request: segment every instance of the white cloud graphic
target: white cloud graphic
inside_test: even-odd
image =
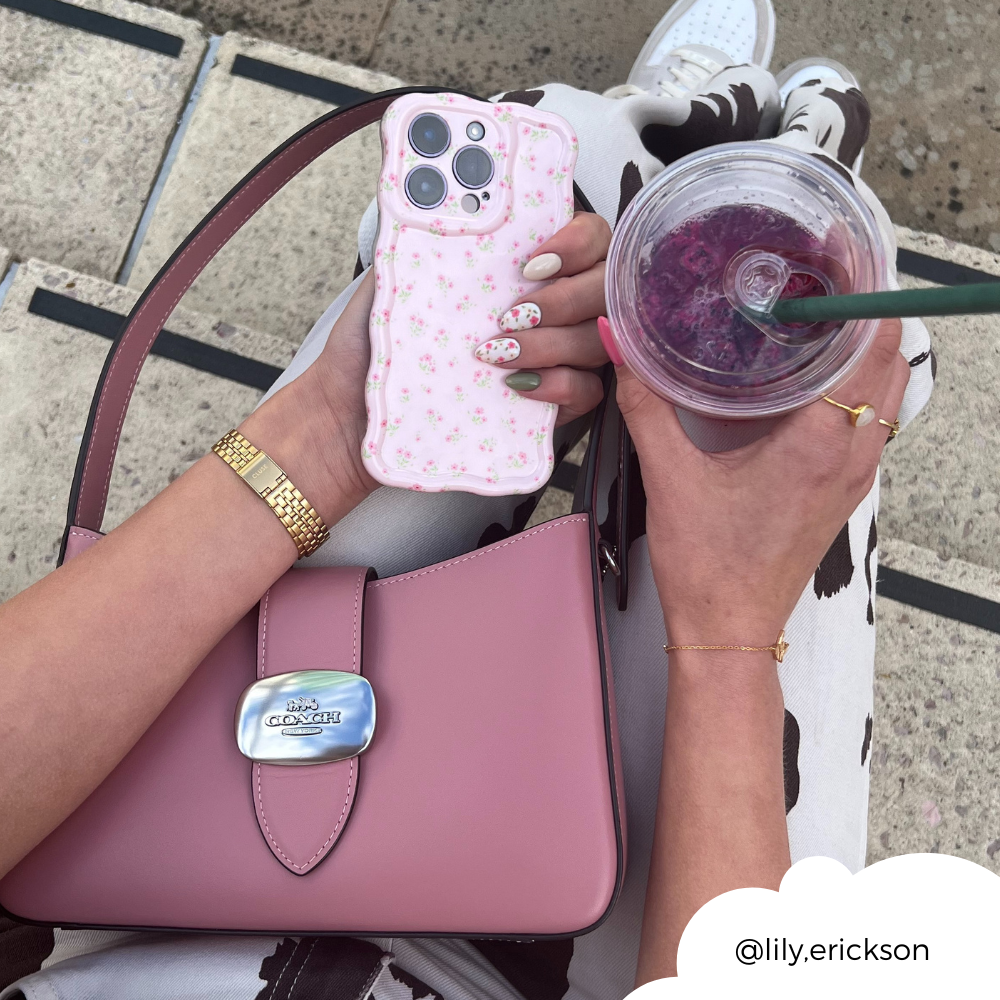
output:
[[[765,997],[769,1000],[867,997],[941,1000],[945,997],[1000,996],[1000,879],[985,868],[957,857],[934,854],[915,854],[886,859],[852,876],[844,866],[829,858],[817,857],[801,860],[786,873],[779,890],[743,889],[726,893],[703,906],[689,923],[680,941],[677,978],[650,983],[630,994],[628,1000],[666,1000]]]

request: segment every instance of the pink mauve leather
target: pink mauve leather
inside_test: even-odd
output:
[[[363,569],[295,570],[273,585],[262,607],[239,622],[197,669],[148,731],[93,795],[0,882],[0,904],[13,915],[52,924],[279,932],[530,936],[581,932],[607,915],[624,873],[624,801],[592,515],[586,512],[562,518],[443,564],[367,585],[359,601]],[[186,289],[233,234],[288,181],[323,152],[379,117],[402,92],[391,92],[326,114],[287,141],[237,185],[191,234],[140,297],[109,354],[92,405],[74,480],[62,559],[74,558],[97,543],[119,435],[139,370],[157,334]],[[361,670],[374,686],[379,717],[373,746],[361,758],[286,779],[262,767],[258,791],[255,766],[236,749],[233,714],[239,694],[259,675],[308,668]],[[590,453],[597,462],[603,420],[596,416]]]
[[[562,934],[580,931],[603,917],[617,888],[619,864],[593,594],[590,516],[568,515],[475,552],[410,574],[369,583],[364,617],[363,668],[377,695],[378,723],[373,745],[361,758],[365,781],[334,850],[305,877],[298,877],[277,861],[257,826],[250,763],[238,753],[233,733],[233,707],[256,673],[259,618],[249,614],[210,654],[126,758],[83,805],[0,882],[0,903],[18,917],[63,924],[366,933]],[[290,600],[281,608],[282,628],[301,633],[300,667],[330,663],[329,649],[349,657],[345,617],[325,621],[313,604]],[[298,821],[311,831],[329,823],[330,809],[307,794],[285,801],[289,832]],[[295,587],[308,587],[326,569],[290,572]]]
[[[370,571],[352,566],[285,573],[266,593],[260,603],[257,657],[257,679],[304,669],[324,669],[361,673],[365,583]],[[313,870],[334,847],[347,825],[360,781],[360,757],[336,762],[306,766],[284,766],[262,763],[253,764],[251,783],[258,825],[272,853],[289,871],[302,876]]]

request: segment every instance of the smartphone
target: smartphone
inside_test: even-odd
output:
[[[502,335],[497,321],[516,300],[543,284],[524,280],[522,270],[530,254],[574,216],[573,175],[578,145],[571,126],[559,116],[515,103],[494,104],[452,94],[402,96],[387,109],[381,124],[383,162],[378,188],[379,229],[374,256],[376,290],[370,322],[371,360],[366,382],[368,425],[363,450],[364,467],[381,484],[426,491],[460,490],[485,495],[529,493],[542,487],[553,470],[553,435],[557,406],[520,396],[503,381],[510,372],[479,361],[473,353],[479,344]]]

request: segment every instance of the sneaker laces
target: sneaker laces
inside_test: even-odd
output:
[[[679,60],[677,64],[665,67],[675,80],[661,80],[657,83],[662,93],[675,98],[681,98],[727,67],[701,52],[683,47],[674,50],[669,55]]]

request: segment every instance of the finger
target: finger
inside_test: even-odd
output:
[[[775,430],[775,436],[784,437],[795,447],[807,442],[817,457],[822,455],[828,469],[846,469],[856,449],[866,449],[877,456],[886,441],[887,428],[878,422],[879,417],[892,423],[899,406],[888,405],[887,401],[894,370],[900,357],[898,350],[901,333],[900,320],[886,320],[881,323],[860,367],[845,383],[834,390],[826,397],[788,415]],[[864,414],[850,413],[847,407],[856,411],[865,408]]]
[[[842,441],[850,440],[857,432],[870,431],[868,436],[878,440],[881,434],[870,429],[883,414],[891,376],[897,358],[901,334],[901,321],[896,319],[882,321],[857,371],[845,382],[830,393],[828,399],[844,407],[856,409],[868,406],[870,411],[857,416],[823,399],[793,413],[786,422],[791,432],[800,424],[808,425],[811,433],[834,436]]]
[[[596,374],[567,367],[557,367],[536,371],[520,371],[507,376],[507,386],[522,396],[556,404],[560,407],[556,423],[559,427],[589,412],[596,407],[603,397],[603,383]],[[536,388],[529,388],[533,383]]]
[[[639,456],[640,463],[653,461],[658,454],[668,454],[675,456],[698,451],[681,425],[674,406],[651,391],[625,366],[616,367],[617,390],[616,395],[619,408],[625,420]],[[657,466],[665,465],[661,462]]]
[[[588,269],[606,257],[611,237],[610,228],[605,220],[595,213],[578,212],[570,222],[533,252],[523,270],[524,277],[528,280],[546,280],[554,277],[577,274]]]
[[[605,267],[604,262],[600,262],[588,270],[576,275],[559,279],[544,287],[519,299],[499,320],[499,329],[506,333],[513,333],[541,326],[568,326],[605,314],[604,285]]]
[[[492,339],[479,346],[475,353],[478,360],[504,368],[552,368],[563,365],[579,368],[596,368],[608,362],[608,356],[598,334],[596,319],[570,326],[546,327]]]

